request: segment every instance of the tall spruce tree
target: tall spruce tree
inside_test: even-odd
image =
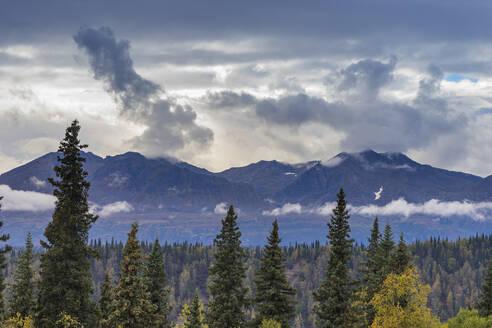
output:
[[[256,326],[260,326],[263,319],[273,319],[280,323],[283,328],[291,327],[289,323],[295,316],[295,309],[294,305],[296,302],[294,298],[296,291],[288,283],[285,271],[285,260],[283,252],[280,246],[279,229],[277,219],[273,223],[273,228],[267,240],[268,244],[265,247],[260,262],[260,267],[255,273],[255,278],[254,280],[256,288],[255,304],[258,309],[258,314],[255,319]]]
[[[380,255],[379,255],[382,260],[381,267],[382,281],[384,281],[387,275],[394,271],[392,259],[393,259],[393,255],[395,248],[395,243],[393,239],[393,234],[391,226],[388,222],[385,226],[384,233],[380,245]]]
[[[207,321],[210,328],[240,328],[244,326],[245,321],[243,309],[248,303],[246,295],[247,291],[243,283],[246,276],[244,261],[246,254],[240,242],[241,233],[237,224],[237,216],[234,211],[233,206],[231,205],[226,216],[222,221],[222,226],[221,231],[214,240],[214,244],[216,248],[215,255],[215,263],[210,267],[209,274],[210,280],[209,289],[211,298],[208,305]]]
[[[379,227],[378,218],[376,217],[373,223],[370,237],[368,240],[368,246],[366,250],[366,260],[363,264],[361,269],[362,297],[362,302],[364,306],[364,313],[363,317],[364,323],[360,324],[366,327],[371,325],[374,319],[375,313],[374,309],[370,301],[379,290],[382,284],[383,280],[381,276],[381,267],[382,261],[380,249],[381,237]]]
[[[330,222],[328,223],[329,231],[328,237],[330,241],[330,254],[325,272],[325,277],[317,291],[314,292],[315,303],[313,310],[316,315],[316,322],[318,327],[329,328],[342,328],[351,327],[353,320],[350,314],[350,310],[352,298],[352,285],[348,266],[351,256],[353,241],[350,237],[349,215],[346,206],[345,194],[342,188],[338,194],[337,206],[333,211]]]
[[[5,308],[5,303],[3,293],[6,287],[3,274],[1,274],[0,275],[0,319],[4,318],[6,313]],[[3,273],[5,270],[7,266],[5,254],[11,250],[11,246],[5,245],[4,247],[0,249],[0,272]],[[5,242],[10,238],[9,234],[4,234],[0,235],[0,242]],[[0,221],[0,229],[3,225],[3,221]],[[2,195],[1,197],[0,195],[0,202],[3,198]],[[1,209],[1,205],[0,203],[0,207]]]
[[[144,258],[139,241],[136,236],[138,231],[138,224],[134,223],[131,230],[128,234],[128,238],[125,246],[123,250],[123,258],[121,264],[120,278],[119,283],[115,290],[113,305],[113,312],[109,315],[109,320],[111,327],[132,328],[144,328],[155,327],[152,322],[157,306],[153,305],[150,300],[151,296],[147,289],[147,285],[146,280],[143,276],[144,264],[143,262]]]
[[[166,287],[166,275],[162,250],[158,239],[156,239],[149,257],[145,270],[145,277],[147,284],[147,289],[150,294],[150,300],[157,308],[153,314],[152,327],[161,328],[166,328],[171,327],[171,323],[168,318],[169,313],[171,309],[168,303],[168,297],[169,291]]]
[[[396,250],[393,254],[392,261],[392,272],[396,274],[401,274],[405,272],[407,268],[411,265],[411,261],[404,238],[403,234],[401,232],[399,242],[397,246]]]
[[[488,268],[484,284],[483,282],[482,289],[480,299],[478,306],[479,312],[481,316],[486,317],[492,315],[492,260],[491,258]]]
[[[16,271],[14,275],[14,282],[11,288],[11,298],[9,304],[9,314],[12,318],[18,313],[23,317],[29,316],[33,314],[35,304],[34,297],[35,282],[34,281],[34,272],[32,266],[34,261],[32,237],[30,232],[26,236],[25,248],[24,252],[20,255],[17,265]]]
[[[106,268],[104,279],[100,284],[100,297],[98,305],[99,322],[98,327],[101,328],[110,328],[111,326],[109,318],[113,310],[112,304],[113,300],[113,287],[111,279],[109,270]]]
[[[87,199],[90,185],[86,180],[87,174],[83,167],[85,160],[80,151],[88,146],[82,145],[78,138],[80,127],[76,119],[66,130],[65,137],[61,142],[58,150],[60,154],[57,158],[59,163],[54,169],[57,179],[48,179],[54,188],[53,194],[57,199],[52,219],[46,228],[44,234],[48,242],[40,241],[46,251],[41,258],[41,278],[39,284],[39,294],[35,319],[36,327],[41,328],[53,328],[61,313],[68,314],[86,327],[94,327],[96,323],[96,311],[94,302],[90,298],[94,288],[91,278],[89,258],[96,256],[96,252],[87,245],[90,226],[97,220],[97,216],[90,213]]]
[[[184,324],[184,328],[202,328],[201,307],[198,291],[195,291],[195,294],[192,302],[189,308],[189,314],[188,314],[186,322]]]

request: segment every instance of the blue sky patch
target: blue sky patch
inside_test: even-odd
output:
[[[468,80],[474,83],[477,83],[479,79],[475,78],[469,77],[459,74],[450,74],[445,77],[445,80],[453,82],[459,82],[463,80]]]

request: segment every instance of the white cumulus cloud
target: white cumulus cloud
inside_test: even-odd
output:
[[[1,201],[3,209],[9,211],[28,211],[33,212],[44,211],[49,210],[54,208],[56,198],[54,196],[47,194],[31,191],[13,190],[7,185],[0,185],[0,196],[4,197],[2,201]]]
[[[226,214],[227,212],[227,204],[225,202],[221,202],[215,206],[214,213],[217,214]]]
[[[112,203],[102,206],[96,205],[92,206],[91,211],[96,214],[103,218],[106,217],[110,216],[117,213],[126,213],[132,211],[134,208],[128,202],[124,201],[120,201]]]
[[[284,215],[292,213],[296,213],[298,214],[302,213],[302,206],[298,203],[293,203],[295,204],[289,203],[285,203],[282,207],[276,208],[270,211],[263,211],[262,214],[268,216],[273,216]]]

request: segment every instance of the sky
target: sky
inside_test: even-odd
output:
[[[382,1],[173,1],[80,1],[10,1],[2,0],[0,14],[0,172],[4,172],[55,149],[72,119],[78,119],[82,127],[81,138],[91,151],[101,156],[137,151],[149,157],[172,157],[215,171],[263,160],[276,160],[293,163],[328,159],[340,152],[355,152],[367,149],[405,153],[415,160],[435,166],[487,176],[492,172],[492,3],[481,1]]]

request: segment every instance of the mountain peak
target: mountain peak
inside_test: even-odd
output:
[[[388,168],[392,166],[400,168],[406,168],[410,169],[419,165],[418,163],[410,159],[409,157],[402,153],[396,152],[377,152],[371,149],[369,149],[359,152],[341,152],[327,161],[322,162],[323,166],[332,167],[337,166],[343,162],[349,161],[355,164],[364,166],[365,167],[374,165],[379,166],[382,168]]]
[[[144,159],[146,157],[141,154],[137,152],[134,152],[130,151],[125,153],[116,155],[114,156],[107,156],[106,158],[111,158],[115,159],[122,158],[128,159],[126,158]]]

